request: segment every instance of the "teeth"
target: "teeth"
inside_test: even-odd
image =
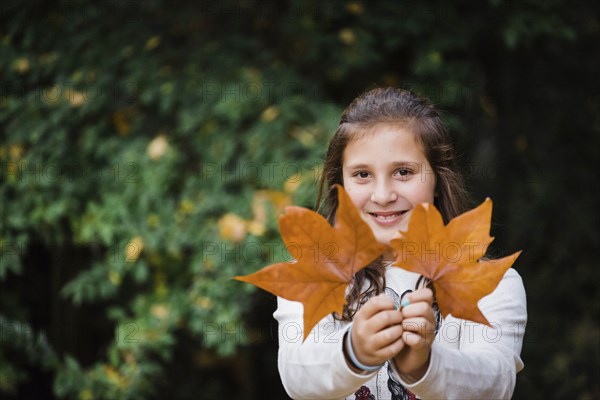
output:
[[[401,213],[397,213],[388,215],[381,215],[373,213],[371,215],[375,216],[378,219],[383,221],[393,219],[400,215],[401,215]]]

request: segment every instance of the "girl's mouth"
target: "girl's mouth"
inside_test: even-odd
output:
[[[408,210],[403,211],[381,212],[367,212],[371,219],[378,224],[384,226],[389,226],[394,225],[401,221]]]

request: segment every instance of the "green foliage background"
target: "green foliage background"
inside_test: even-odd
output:
[[[475,201],[493,197],[495,250],[499,255],[525,249],[516,266],[526,284],[530,317],[523,352],[526,368],[519,374],[515,398],[599,398],[600,332],[597,251],[599,245],[597,176],[600,142],[598,63],[599,7],[594,1],[340,1],[252,1],[251,0],[3,1],[0,29],[1,218],[0,255],[0,398],[257,398],[285,396],[276,371],[275,298],[229,279],[287,257],[279,238],[275,217],[286,203],[312,207],[320,163],[343,108],[359,93],[378,84],[410,88],[437,103],[454,135]]]

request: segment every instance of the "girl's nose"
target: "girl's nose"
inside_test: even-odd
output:
[[[384,184],[382,185],[378,185],[372,194],[370,200],[375,203],[382,205],[388,204],[388,203],[396,201],[398,197],[397,193],[390,187]]]

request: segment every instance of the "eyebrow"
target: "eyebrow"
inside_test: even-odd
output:
[[[394,167],[404,166],[411,165],[416,165],[420,166],[423,162],[411,161],[395,161],[390,164]],[[351,164],[346,166],[347,169],[366,169],[371,168],[369,164],[362,163],[359,163],[355,164]]]

